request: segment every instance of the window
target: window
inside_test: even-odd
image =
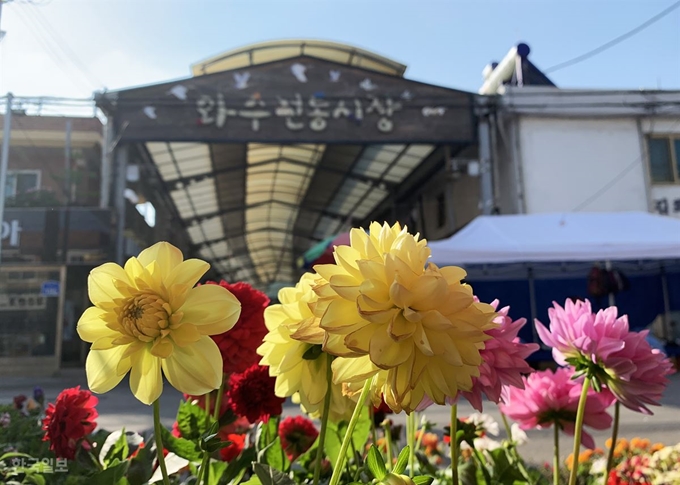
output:
[[[651,181],[654,183],[680,183],[680,138],[666,137],[654,137],[648,139],[648,144],[649,160]]]
[[[40,188],[40,184],[41,172],[38,170],[11,170],[7,172],[5,197],[14,197],[34,191]]]

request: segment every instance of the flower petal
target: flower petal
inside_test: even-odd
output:
[[[119,332],[114,331],[106,326],[106,322],[103,318],[108,312],[93,306],[86,309],[84,313],[81,316],[77,324],[77,332],[81,339],[87,342],[93,342],[98,339],[108,337],[116,337],[120,336]]]
[[[183,254],[178,248],[166,242],[159,242],[141,252],[137,258],[141,264],[145,267],[151,264],[151,262],[156,261],[161,271],[162,280],[164,280],[171,274],[172,270],[183,261]]]
[[[130,369],[131,365],[131,361],[129,357],[122,357],[128,346],[117,346],[110,349],[102,350],[91,350],[88,355],[86,361],[86,370],[88,386],[92,392],[99,393],[106,393],[115,387],[123,378]]]
[[[127,285],[131,284],[126,272],[118,265],[114,263],[106,263],[93,269],[88,276],[88,294],[91,302],[95,305],[100,307],[112,304],[115,299],[124,297],[114,284],[116,280],[121,281]]]
[[[208,263],[199,259],[189,259],[182,262],[172,269],[165,281],[166,286],[169,287],[176,285],[182,285],[190,288],[194,287],[201,277],[209,270],[210,266]]]
[[[183,312],[182,323],[190,323],[197,326],[199,331],[202,335],[212,335],[226,332],[234,326],[240,316],[241,306],[239,300],[228,290],[218,285],[203,285],[190,290],[184,304],[179,311]]]
[[[162,393],[163,384],[161,370],[161,359],[151,354],[145,347],[144,349],[132,355],[132,367],[130,375],[130,388],[137,399],[143,403],[149,405],[153,403]]]
[[[222,380],[222,358],[218,347],[210,337],[203,336],[195,343],[186,347],[175,347],[171,356],[163,360],[162,365],[163,372],[171,385],[181,392],[192,395],[202,395],[220,387]]]

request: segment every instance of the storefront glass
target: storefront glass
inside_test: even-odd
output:
[[[46,357],[55,355],[59,312],[60,274],[59,270],[51,270],[13,267],[0,269],[0,357],[18,358],[27,357]]]

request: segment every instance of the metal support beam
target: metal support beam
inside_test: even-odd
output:
[[[4,216],[6,192],[6,181],[11,135],[12,102],[13,98],[12,93],[8,93],[6,99],[6,113],[3,121],[4,123],[4,131],[0,164],[0,229],[4,223]]]
[[[117,219],[116,232],[116,243],[115,247],[116,261],[119,265],[123,265],[125,256],[124,246],[125,242],[124,234],[125,228],[125,220],[126,200],[125,195],[128,155],[129,148],[128,145],[123,144],[117,146],[115,150],[116,172],[116,181],[114,193],[114,201]]]
[[[100,208],[108,208],[109,206],[111,190],[111,181],[112,151],[110,147],[112,140],[112,124],[110,121],[103,125],[103,143],[102,141],[100,188]]]
[[[478,128],[479,148],[480,178],[480,208],[481,214],[486,215],[492,214],[494,206],[493,179],[493,175],[491,155],[491,140],[488,114],[479,118]]]

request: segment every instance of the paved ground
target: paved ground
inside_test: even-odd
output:
[[[654,416],[647,416],[623,409],[621,415],[620,436],[630,438],[637,436],[646,437],[655,442],[670,444],[680,442],[680,373],[671,377],[671,383],[664,396],[662,407],[654,409]],[[112,391],[99,397],[99,426],[111,430],[123,428],[142,431],[152,427],[152,407],[143,405],[132,396],[126,381]],[[50,378],[0,378],[0,403],[9,403],[16,394],[32,395],[33,386],[40,385],[44,390],[48,401],[53,400],[62,389],[79,385],[87,389],[85,376],[83,370],[64,370],[59,376]],[[524,457],[535,464],[551,460],[553,433],[548,431],[529,431],[529,442],[521,448]],[[168,426],[172,425],[181,394],[167,384],[161,401],[161,414],[163,423]],[[433,406],[424,413],[430,421],[437,423],[439,430],[449,423],[449,407]],[[563,436],[560,445],[565,457],[571,450],[571,438]],[[598,446],[604,446],[604,441],[610,436],[609,432],[593,432]],[[460,404],[459,412],[462,417],[470,413],[474,410],[468,404]],[[283,414],[294,414],[298,412],[298,407],[287,403]],[[500,421],[496,406],[488,405],[487,412]],[[396,417],[397,421],[403,421],[403,417]]]

